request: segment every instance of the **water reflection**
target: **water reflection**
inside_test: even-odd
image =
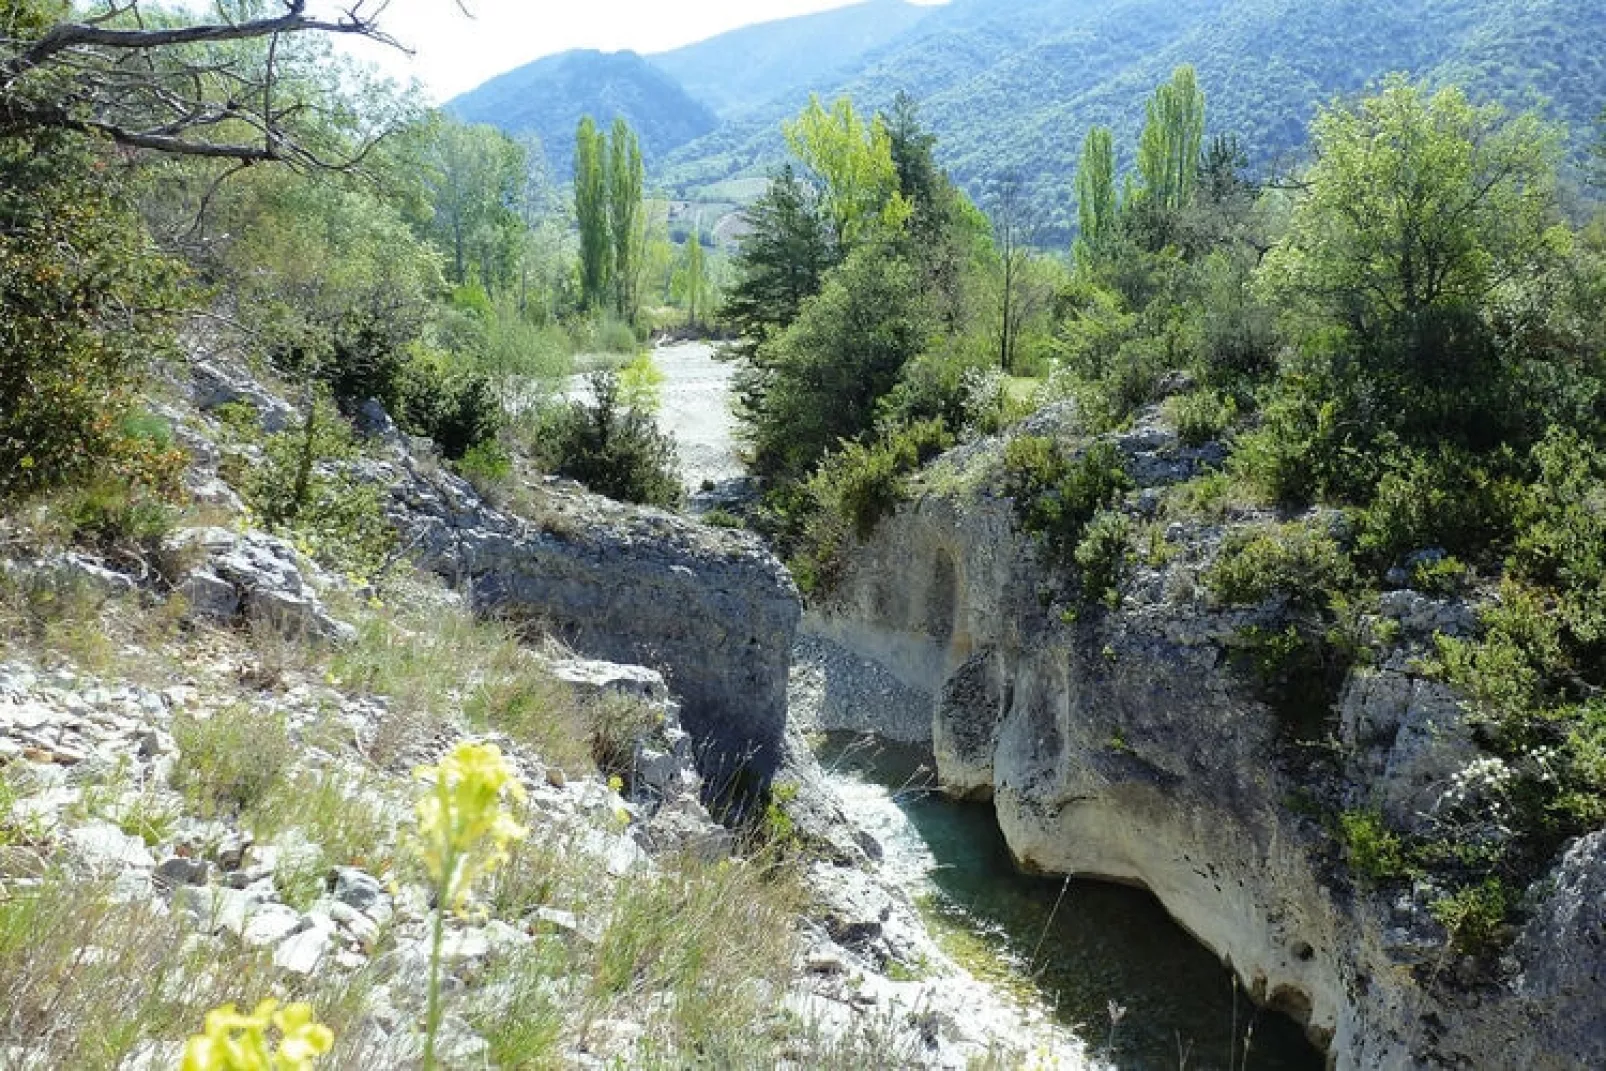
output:
[[[1230,971],[1172,921],[1152,895],[1140,890],[1096,882],[1028,877],[1015,870],[989,805],[955,803],[930,790],[933,777],[923,751],[832,733],[819,754],[850,806],[887,849],[887,863],[914,894],[922,897],[951,946],[957,946],[971,970],[1004,984],[1030,991],[1120,1068],[1144,1071],[1184,1067],[1196,1071],[1321,1071],[1325,1062],[1290,1019],[1255,1009],[1234,985]]]

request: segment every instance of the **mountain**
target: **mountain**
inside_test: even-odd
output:
[[[544,58],[493,79],[448,103],[444,110],[465,122],[491,124],[513,134],[533,133],[539,136],[556,174],[566,176],[571,172],[575,131],[580,119],[588,114],[604,126],[622,115],[637,132],[649,167],[671,151],[717,128],[720,119],[706,106],[692,97],[672,78],[633,52],[604,53],[579,49]]]
[[[868,54],[907,33],[934,9],[902,0],[871,0],[825,11],[746,27],[676,50],[647,56],[648,61],[678,82],[689,94],[708,105],[723,118],[733,117],[777,98],[802,96],[811,88],[834,85]]]
[[[1393,70],[1466,87],[1473,96],[1519,107],[1537,106],[1582,137],[1606,99],[1606,9],[1600,0],[954,0],[865,57],[863,67],[831,88],[870,108],[885,106],[900,89],[920,98],[927,123],[939,135],[941,159],[973,194],[984,195],[990,181],[1011,170],[1024,175],[1061,230],[1070,222],[1074,163],[1088,125],[1111,124],[1129,157],[1142,121],[1144,97],[1180,63],[1195,64],[1208,99],[1211,131],[1237,133],[1254,161],[1263,165],[1303,146],[1308,122],[1319,103],[1364,90]],[[675,152],[659,176],[688,190],[736,176],[761,174],[784,154],[777,123],[805,103],[799,93],[756,110]]]

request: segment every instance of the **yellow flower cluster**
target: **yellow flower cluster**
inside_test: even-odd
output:
[[[413,776],[434,786],[417,804],[417,852],[446,904],[460,906],[479,877],[491,872],[507,859],[508,846],[529,832],[517,822],[506,804],[525,800],[525,791],[495,744],[461,743],[436,766],[416,769]]]
[[[206,1014],[204,1034],[189,1038],[179,1071],[311,1071],[316,1057],[331,1050],[334,1038],[329,1028],[317,1023],[311,1006],[304,1003],[289,1004],[280,1011],[277,1000],[269,999],[260,1002],[250,1016],[239,1013],[234,1005],[225,1005]],[[271,1050],[268,1035],[270,1028],[279,1032],[277,1051]]]

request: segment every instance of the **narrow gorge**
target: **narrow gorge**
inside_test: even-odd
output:
[[[1271,709],[1236,663],[1243,628],[1274,621],[1277,608],[1229,609],[1211,605],[1200,579],[1232,528],[1265,519],[1250,512],[1219,523],[1160,522],[1151,555],[1138,565],[1114,607],[1076,605],[998,491],[1002,445],[986,441],[955,451],[925,470],[917,494],[848,555],[840,583],[805,614],[799,652],[821,675],[815,727],[876,735],[932,750],[939,789],[957,799],[989,801],[1012,857],[1026,872],[1100,879],[1146,888],[1186,930],[1231,967],[1254,1002],[1294,1018],[1335,1067],[1564,1067],[1601,1065],[1600,889],[1606,862],[1598,835],[1579,841],[1561,862],[1495,979],[1467,978],[1423,902],[1426,889],[1385,899],[1346,869],[1323,808],[1374,807],[1403,821],[1423,820],[1458,768],[1476,754],[1470,713],[1410,662],[1434,633],[1471,629],[1467,608],[1402,589],[1384,595],[1376,617],[1393,643],[1344,681],[1333,712],[1316,711],[1316,731]],[[1138,521],[1157,522],[1160,492],[1219,460],[1216,446],[1188,449],[1150,412],[1135,430],[1113,438],[1138,487],[1125,506]],[[1064,411],[1036,415],[1022,433],[1063,434]]]

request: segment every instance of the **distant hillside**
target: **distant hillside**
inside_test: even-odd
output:
[[[540,136],[556,174],[566,177],[572,169],[574,132],[582,116],[589,115],[603,125],[622,115],[638,133],[649,167],[669,152],[715,129],[720,121],[710,109],[686,93],[673,79],[632,52],[571,51],[542,59],[498,77],[446,104],[446,111],[467,122],[491,124],[513,134],[531,132]]]
[[[776,98],[804,94],[808,89],[836,84],[868,54],[905,34],[934,9],[898,0],[871,0],[818,13],[745,27],[687,47],[647,57],[649,62],[679,82],[686,91],[726,118],[761,107]]]
[[[1606,99],[1606,5],[1597,0],[954,0],[867,57],[863,68],[834,87],[869,107],[884,106],[900,88],[923,100],[925,118],[941,138],[941,158],[974,194],[1003,172],[1016,169],[1033,182],[1040,200],[1063,229],[1074,213],[1071,185],[1077,150],[1089,124],[1110,124],[1129,151],[1142,120],[1142,98],[1179,63],[1196,64],[1209,101],[1211,130],[1238,133],[1255,159],[1264,162],[1303,145],[1307,123],[1319,102],[1362,90],[1392,70],[1464,85],[1475,95],[1521,107],[1537,104],[1582,135]],[[735,176],[761,173],[783,154],[776,124],[803,104],[801,93],[724,127],[673,154],[664,177],[689,189]]]

